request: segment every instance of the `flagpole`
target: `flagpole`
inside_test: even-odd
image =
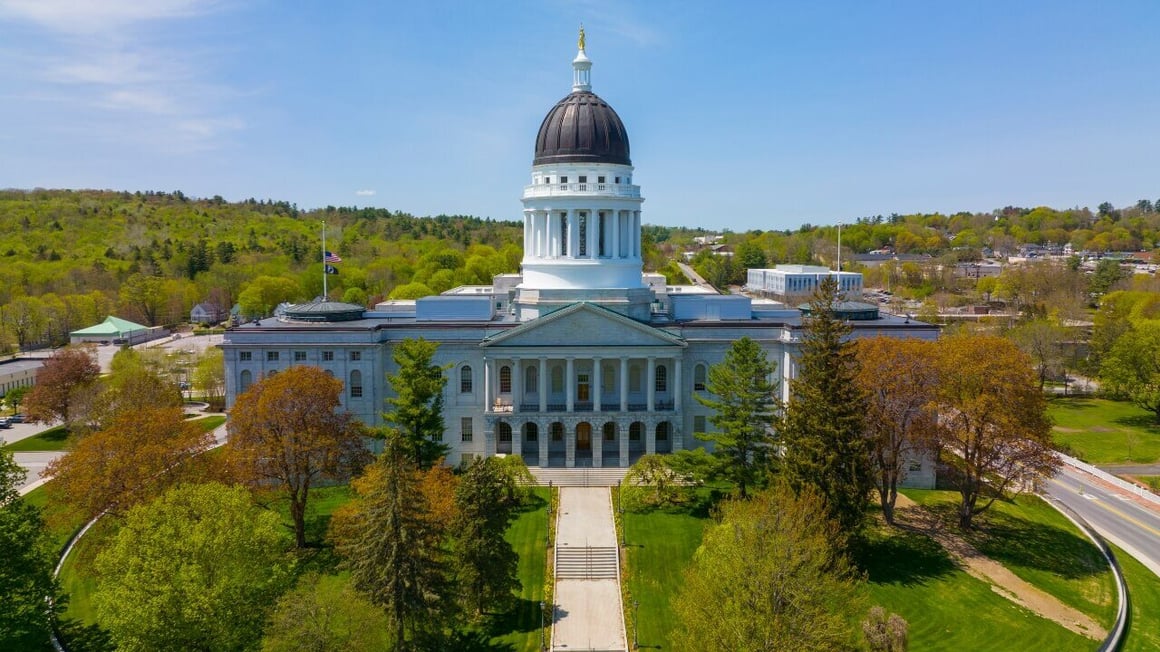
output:
[[[326,270],[326,234],[325,221],[322,221],[322,256],[324,264],[323,267],[323,292],[322,301],[326,301],[328,298],[328,282]]]

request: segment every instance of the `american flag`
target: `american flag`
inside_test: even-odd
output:
[[[342,262],[342,258],[339,256],[329,251],[325,251],[324,256],[324,263],[338,263]]]

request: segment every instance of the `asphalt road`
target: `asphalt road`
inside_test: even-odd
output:
[[[1160,509],[1146,507],[1127,495],[1106,487],[1087,474],[1065,466],[1056,477],[1046,482],[1043,494],[1069,507],[1087,521],[1101,535],[1127,552],[1160,576]]]

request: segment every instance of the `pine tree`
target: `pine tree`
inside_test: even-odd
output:
[[[810,304],[810,311],[804,322],[797,377],[791,387],[792,391],[781,433],[784,448],[783,473],[796,491],[808,486],[814,486],[825,500],[828,514],[846,533],[853,534],[860,528],[868,506],[867,499],[873,483],[863,419],[866,409],[866,399],[856,382],[858,364],[853,343],[846,339],[852,329],[835,315],[834,305],[839,300],[836,281],[828,277],[821,284]]]
[[[462,589],[461,594],[475,613],[482,614],[486,605],[490,605],[498,612],[504,611],[511,603],[514,591],[521,587],[517,576],[518,556],[512,546],[505,538],[505,532],[515,517],[518,505],[513,481],[503,471],[495,458],[476,458],[463,475],[455,492],[456,514],[451,526],[457,579]]]
[[[398,372],[387,377],[396,396],[386,401],[394,409],[383,416],[396,428],[400,437],[399,443],[403,452],[421,468],[427,468],[447,453],[449,447],[441,443],[444,434],[443,405],[443,390],[446,383],[444,368],[431,363],[439,344],[420,339],[405,339],[394,347],[393,358],[398,367]]]
[[[736,483],[740,496],[745,497],[749,489],[759,484],[769,470],[773,447],[773,428],[779,403],[774,393],[774,386],[770,379],[775,370],[775,365],[769,361],[758,343],[748,337],[743,337],[731,346],[724,360],[709,369],[707,388],[712,397],[696,395],[695,400],[717,412],[708,419],[716,428],[718,432],[694,434],[699,440],[714,442],[713,455],[719,460],[721,473]]]

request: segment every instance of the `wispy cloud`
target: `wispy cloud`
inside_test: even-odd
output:
[[[363,189],[355,191],[356,196],[364,197],[368,197],[376,195],[377,190],[369,189]]]
[[[224,3],[217,0],[0,0],[0,16],[32,22],[52,31],[80,34],[93,34],[117,29],[141,22],[190,17],[204,14],[222,7]]]
[[[564,0],[563,4],[571,8],[582,20],[589,34],[598,36],[601,32],[614,34],[633,42],[639,46],[645,47],[657,45],[663,41],[661,34],[646,20],[636,15],[631,4],[613,0]]]

